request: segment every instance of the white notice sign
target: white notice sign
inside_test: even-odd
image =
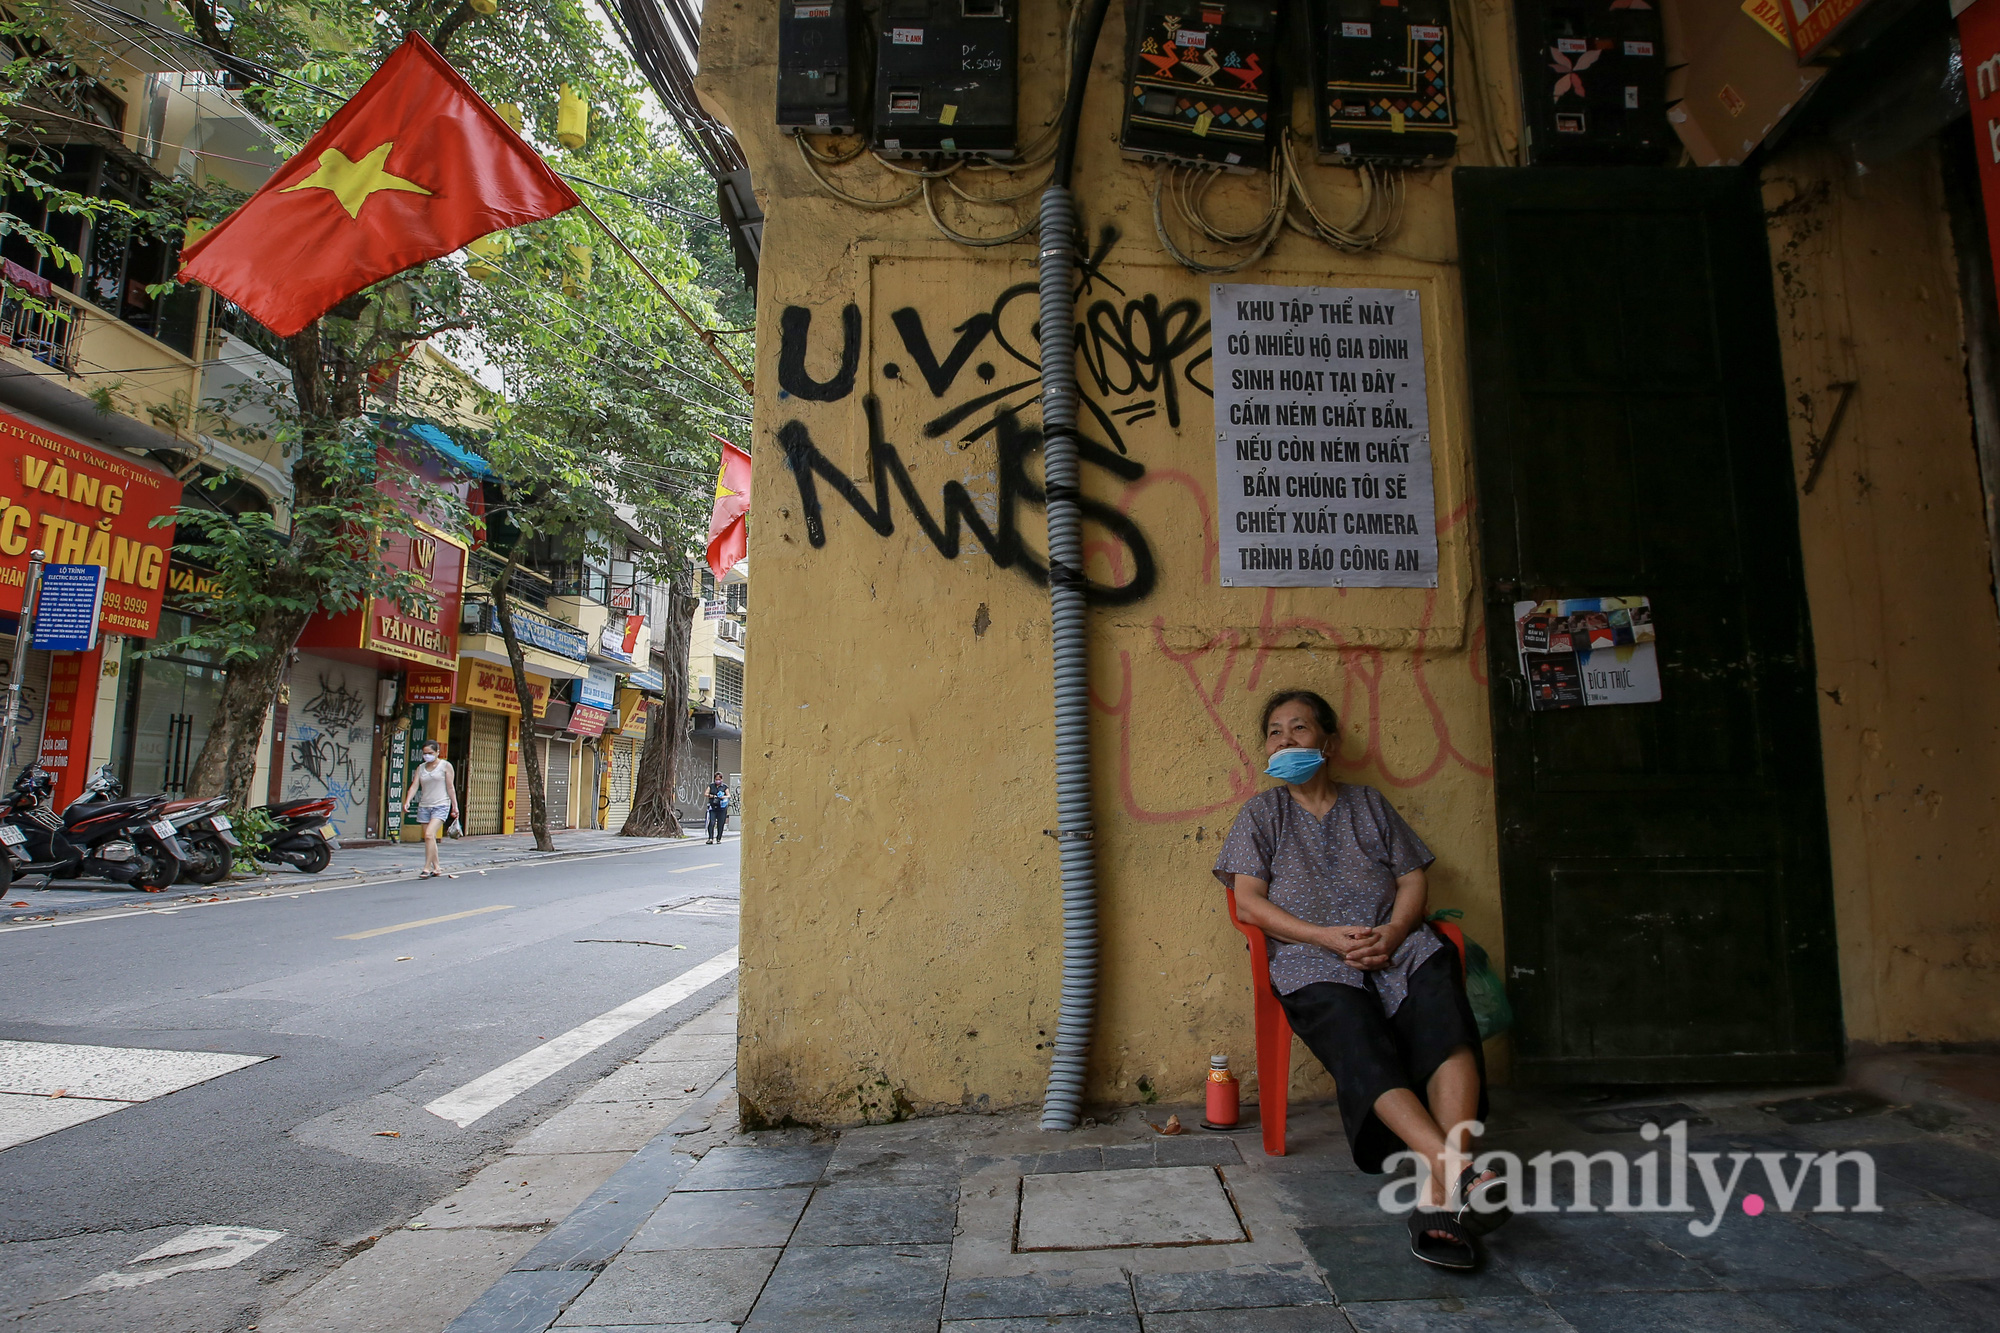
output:
[[[1423,340],[1419,296],[1414,290],[1219,284],[1212,287],[1211,313],[1220,509],[1221,586],[1437,586],[1437,549]]]

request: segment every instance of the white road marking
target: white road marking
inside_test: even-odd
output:
[[[132,1102],[4,1093],[0,1093],[0,1151],[126,1108]]]
[[[679,868],[667,872],[673,874],[690,873],[695,871],[721,867],[724,863],[706,863],[701,865]]]
[[[340,940],[363,940],[401,931],[457,920],[502,910],[513,910],[512,905],[493,905],[485,907],[372,929],[336,937]]]
[[[284,1231],[227,1226],[197,1226],[127,1262],[124,1268],[166,1259],[181,1258],[182,1262],[134,1271],[115,1271],[102,1274],[71,1293],[71,1297],[138,1287],[183,1272],[232,1268],[283,1236]]]
[[[12,1041],[0,1041],[0,1151],[272,1058],[260,1055]]]
[[[134,1102],[148,1100],[272,1058],[260,1055],[0,1040],[0,1091],[50,1096],[61,1090],[66,1096]]]
[[[584,1056],[738,969],[738,949],[732,948],[684,972],[668,982],[537,1047],[428,1104],[424,1109],[464,1128]]]

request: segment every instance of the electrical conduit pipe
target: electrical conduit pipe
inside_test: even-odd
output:
[[[1110,0],[1092,0],[1072,62],[1058,146],[1049,186],[1041,197],[1039,221],[1039,350],[1052,629],[1056,775],[1063,917],[1063,949],[1058,1027],[1040,1125],[1043,1130],[1073,1130],[1080,1121],[1097,995],[1099,947],[1097,921],[1087,665],[1087,605],[1083,564],[1077,424],[1080,395],[1075,372],[1074,298],[1079,231],[1075,200],[1069,188],[1084,91]]]

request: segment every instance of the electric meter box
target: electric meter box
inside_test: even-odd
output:
[[[1309,68],[1312,76],[1317,158],[1322,163],[1420,166],[1441,164],[1456,155],[1458,126],[1452,74],[1454,36],[1450,0],[1307,0]]]
[[[1019,0],[882,0],[876,30],[872,148],[887,157],[1009,158],[1016,150],[1017,29]]]
[[[1268,168],[1275,122],[1273,107],[1285,107],[1277,86],[1279,6],[1262,0],[1216,0],[1212,3],[1182,3],[1178,0],[1138,0],[1129,12],[1125,108],[1120,143],[1126,158],[1211,165],[1243,172]]]
[[[1666,118],[1666,54],[1661,12],[1657,7],[1621,7],[1619,0],[1592,0],[1588,3],[1519,0],[1516,13],[1527,160],[1530,165],[1553,164],[1659,165],[1680,145]]]
[[[863,70],[856,54],[861,48],[857,0],[780,0],[777,94],[777,126],[810,133],[853,133],[862,125],[866,105],[862,95]]]

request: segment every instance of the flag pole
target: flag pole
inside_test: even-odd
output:
[[[713,331],[705,328],[685,309],[668,288],[627,244],[587,202],[579,198],[578,206],[620,251],[637,267],[673,308],[683,321],[696,332],[699,339],[714,357],[723,364],[747,395],[754,398],[753,382],[741,372],[720,346]]]

